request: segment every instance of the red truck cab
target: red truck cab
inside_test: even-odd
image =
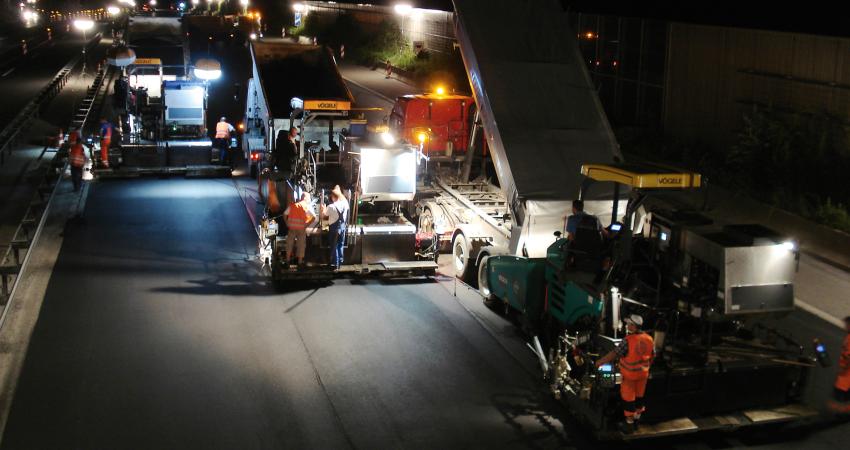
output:
[[[424,153],[432,157],[445,157],[452,159],[466,154],[468,147],[475,105],[472,96],[448,94],[431,93],[416,95],[407,95],[397,98],[389,119],[388,125],[391,131],[402,139],[414,144],[421,144]]]

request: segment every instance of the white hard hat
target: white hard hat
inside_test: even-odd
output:
[[[223,115],[220,119],[220,121],[226,121],[226,117],[224,116]]]
[[[643,319],[640,315],[634,314],[633,314],[628,317],[625,320],[626,323],[631,323],[637,326],[637,327],[641,327],[643,324]]]

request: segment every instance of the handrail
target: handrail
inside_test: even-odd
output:
[[[11,151],[18,145],[25,132],[32,123],[33,119],[37,118],[44,106],[57,95],[61,92],[67,83],[73,70],[81,62],[81,56],[77,56],[58,71],[51,81],[18,113],[0,133],[0,166],[5,164],[6,157],[11,155]],[[99,34],[86,44],[87,48],[100,42],[101,34]]]
[[[31,250],[43,226],[47,211],[54,196],[62,176],[67,168],[67,161],[62,162],[61,157],[66,156],[57,151],[51,161],[51,167],[45,174],[15,233],[11,242],[0,260],[0,307],[2,311],[0,318],[0,328],[2,328],[9,302],[13,297]],[[108,70],[104,63],[95,76],[91,89],[91,100],[85,108],[84,118],[80,121],[74,118],[74,122],[80,122],[79,128],[83,130],[90,118],[93,106],[99,97],[106,94],[108,90],[104,88]],[[21,255],[22,250],[26,252],[22,260]],[[49,192],[48,199],[43,197]]]

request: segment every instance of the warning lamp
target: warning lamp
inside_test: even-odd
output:
[[[245,124],[240,122],[238,125],[238,129],[241,131],[242,130],[244,130],[245,126],[243,125]]]
[[[445,93],[445,88],[442,86],[438,86],[435,91],[437,95],[444,95]]]
[[[419,134],[418,132],[417,138],[420,143],[424,143],[427,139],[427,134],[424,132],[420,132]]]

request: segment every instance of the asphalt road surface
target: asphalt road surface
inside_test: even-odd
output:
[[[3,440],[3,448],[336,448],[555,447],[564,444],[561,421],[544,413],[556,410],[533,379],[438,282],[423,280],[397,284],[344,282],[281,294],[272,291],[254,263],[255,236],[231,181],[172,179],[96,183],[91,188],[83,220],[69,224],[29,350]]]
[[[518,360],[531,354],[511,354],[474,316],[493,322],[504,320],[485,308],[464,306],[439,282],[424,280],[400,283],[342,282],[324,286],[304,286],[287,293],[274,292],[254,260],[255,238],[243,205],[230,180],[143,179],[92,184],[83,219],[71,222],[33,336],[3,440],[2,448],[523,448],[596,447],[567,417],[563,408],[548,399],[536,377]],[[824,448],[838,445],[847,430],[847,425],[729,435],[714,434],[668,439],[640,447],[713,448]],[[841,336],[836,328],[826,337],[818,320],[801,312],[783,320],[803,339],[817,333],[833,346]],[[824,370],[816,375],[811,398],[822,397],[832,374]],[[522,339],[509,333],[498,339]]]
[[[66,64],[82,52],[83,41],[82,36],[71,34],[54,40],[39,47],[30,50],[24,58],[17,60],[11,65],[0,67],[0,96],[3,100],[3,107],[0,111],[0,123],[6,123],[16,115],[57,73]],[[102,58],[102,49],[95,52],[89,52],[89,62]],[[88,37],[93,36],[93,31]]]

